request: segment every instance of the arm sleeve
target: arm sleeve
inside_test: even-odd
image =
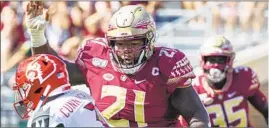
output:
[[[84,77],[86,77],[87,72],[90,71],[94,73],[97,73],[99,70],[99,68],[103,68],[107,66],[108,62],[109,61],[103,58],[107,57],[105,56],[109,49],[104,39],[102,38],[98,38],[96,39],[85,39],[80,47],[79,47],[75,62],[78,68],[81,70],[82,74],[84,74]]]
[[[265,95],[261,92],[260,87],[260,82],[257,75],[251,68],[247,67],[241,67],[241,71],[242,70],[246,73],[242,75],[246,75],[246,78],[250,78],[248,79],[247,79],[249,84],[246,84],[250,86],[248,86],[246,91],[245,92],[247,93],[248,99],[249,102],[263,115],[267,123],[268,121],[268,101]]]
[[[267,124],[268,124],[268,103],[267,99],[263,93],[262,93],[259,89],[254,95],[248,98],[249,102],[263,115],[265,119]]]
[[[249,79],[251,80],[249,85],[250,85],[248,88],[248,96],[250,96],[250,97],[256,94],[257,91],[258,93],[260,86],[260,82],[257,75],[254,71],[250,69],[249,73],[250,71],[250,76],[247,78],[251,78]]]
[[[207,112],[204,106],[192,86],[188,86],[190,87],[182,88],[176,88],[172,95],[171,100],[173,107],[177,109],[179,112],[184,118],[188,123],[190,127],[209,127],[209,117]]]

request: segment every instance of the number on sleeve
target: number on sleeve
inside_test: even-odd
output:
[[[175,54],[175,52],[170,49],[164,48],[163,47],[160,51],[159,56],[163,56],[163,54],[168,57],[170,58],[174,58],[173,57]]]

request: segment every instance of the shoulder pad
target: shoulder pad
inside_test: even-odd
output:
[[[49,127],[49,121],[50,113],[50,109],[46,109],[45,111],[42,111],[42,107],[38,112],[36,112],[33,118],[33,120],[31,126],[32,127]]]
[[[234,68],[234,70],[235,74],[239,74],[241,76],[247,77],[247,79],[252,79],[257,77],[257,75],[251,68],[244,66],[238,66]]]
[[[84,39],[81,44],[79,48],[78,49],[78,54],[77,58],[78,57],[82,55],[79,55],[85,51],[90,52],[92,54],[101,53],[102,51],[101,52],[100,50],[108,48],[107,41],[103,38],[97,38],[93,39]],[[95,51],[99,51],[100,52],[97,52]]]
[[[89,59],[93,57],[103,56],[102,55],[102,54],[107,52],[108,48],[107,41],[103,38],[97,38],[95,39],[84,39],[81,45],[78,49],[77,53],[76,60],[75,62],[83,68],[86,68],[85,64],[83,60],[84,59]]]
[[[82,50],[86,48],[84,47],[88,47],[88,45],[97,45],[105,47],[108,47],[107,42],[105,38],[93,38],[95,39],[89,38],[87,38],[83,40],[78,50]]]
[[[250,72],[253,70],[251,68],[244,66],[238,66],[234,68],[235,73],[245,73]]]
[[[243,77],[242,79],[248,81],[247,83],[249,84],[246,84],[250,87],[248,87],[248,91],[250,91],[258,89],[260,85],[257,74],[249,67],[243,66],[238,66],[234,68],[234,70],[235,74],[239,74],[237,75]]]

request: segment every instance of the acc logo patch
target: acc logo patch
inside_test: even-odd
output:
[[[113,75],[109,73],[105,73],[103,76],[104,79],[108,81],[110,81],[114,79],[114,76]]]
[[[97,67],[104,68],[107,66],[108,61],[100,58],[93,58],[92,60],[92,64]]]

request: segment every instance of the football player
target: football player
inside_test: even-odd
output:
[[[155,47],[156,31],[156,26],[152,17],[142,6],[134,5],[123,6],[117,11],[116,11],[110,20],[107,33],[105,38],[85,39],[79,49],[75,63],[66,62],[70,75],[70,80],[72,84],[80,84],[85,82],[89,88],[94,99],[97,107],[108,122],[110,126],[122,127],[167,126],[174,126],[178,123],[177,115],[182,114],[186,119],[191,127],[208,127],[209,119],[208,115],[204,107],[197,94],[191,85],[191,81],[194,77],[193,69],[184,53],[176,49],[172,49],[163,47]],[[42,15],[43,4],[39,2],[29,2],[27,11],[28,17],[27,25],[30,32],[33,54],[44,53],[48,53],[57,55],[51,48],[47,42],[44,33],[46,19]]]
[[[28,119],[28,127],[93,127],[103,127],[103,122],[105,125],[105,120],[98,121],[97,116],[101,119],[100,112],[95,108],[94,101],[91,96],[84,92],[79,90],[71,89],[65,63],[56,57],[52,55],[38,54],[27,59],[20,63],[18,68],[16,72],[16,83],[13,87],[16,95],[16,99],[14,105],[14,107],[18,114],[22,119]]]
[[[198,75],[194,81],[194,87],[200,97],[206,108],[210,118],[211,124],[214,127],[251,127],[249,116],[248,101],[262,114],[267,122],[268,120],[268,104],[267,99],[264,94],[260,90],[260,84],[256,74],[251,68],[242,66],[237,67],[233,68],[233,62],[235,55],[233,48],[229,40],[223,36],[218,35],[210,38],[201,46],[200,51],[202,73]]]

